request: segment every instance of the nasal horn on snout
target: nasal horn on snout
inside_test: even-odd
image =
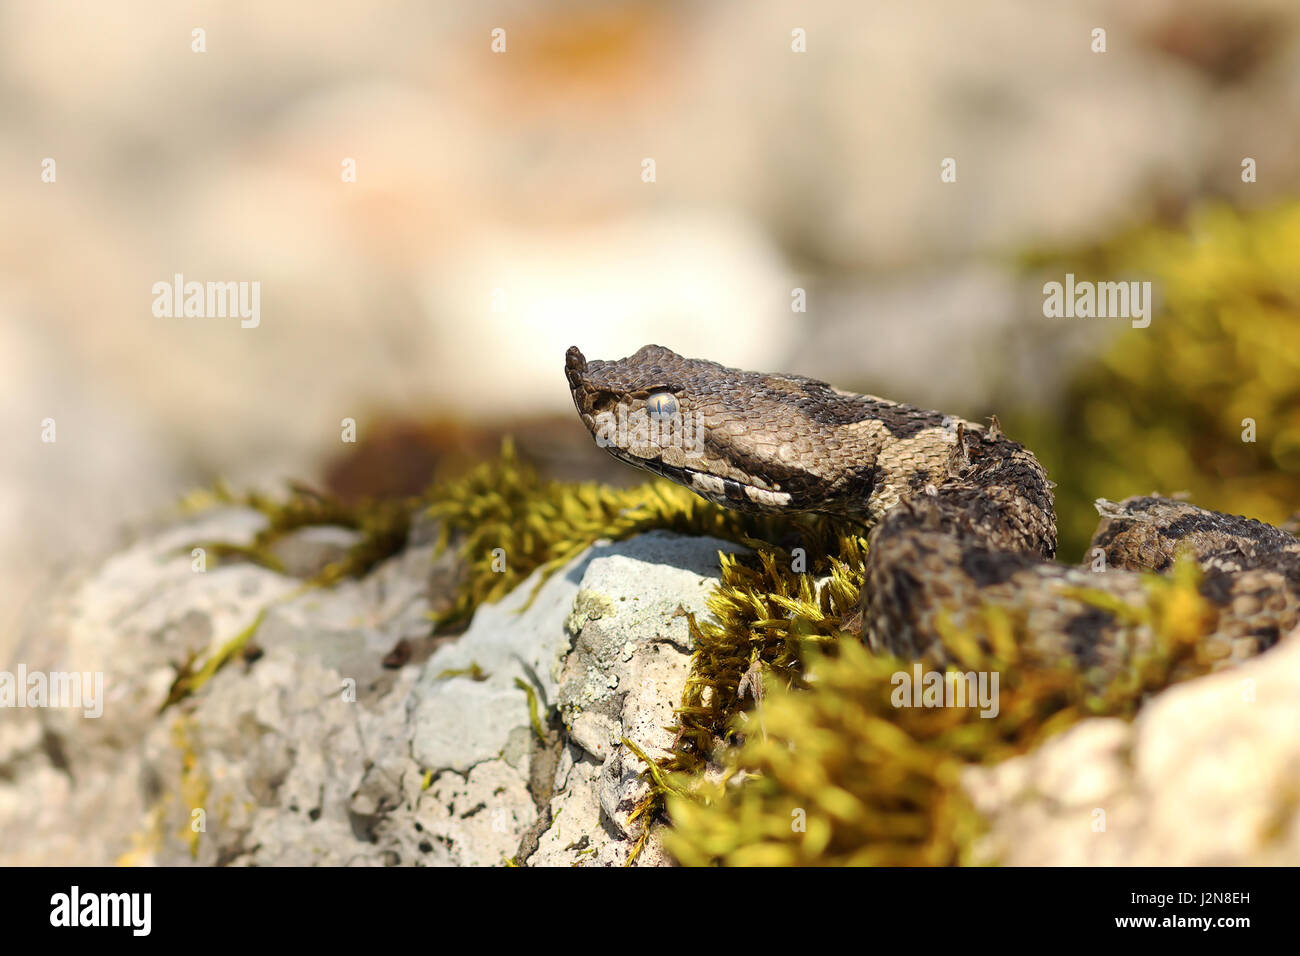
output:
[[[580,385],[582,375],[586,372],[587,362],[580,350],[575,346],[570,346],[566,352],[565,367],[566,377],[571,389],[576,389]]]

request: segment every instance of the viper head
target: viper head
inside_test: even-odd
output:
[[[566,353],[565,372],[578,414],[599,445],[628,464],[670,479],[723,506],[750,512],[846,511],[845,501],[865,500],[871,486],[871,461],[858,454],[833,455],[847,436],[842,427],[853,416],[863,414],[845,407],[842,396],[824,383],[793,376],[769,375],[728,368],[711,361],[687,358],[659,345],[646,345],[629,357],[615,361],[587,360],[575,346]]]

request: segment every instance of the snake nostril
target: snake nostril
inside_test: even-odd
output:
[[[620,403],[619,396],[614,393],[601,391],[596,393],[592,398],[590,404],[591,414],[615,413]]]

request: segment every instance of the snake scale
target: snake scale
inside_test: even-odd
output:
[[[567,351],[565,372],[578,414],[599,445],[626,463],[672,480],[724,507],[750,512],[821,512],[870,526],[859,631],[871,648],[903,656],[944,658],[939,629],[941,614],[960,626],[983,606],[1003,606],[1018,615],[1036,654],[1071,656],[1084,672],[1111,677],[1154,638],[1149,628],[1121,619],[1114,604],[1142,607],[1147,594],[1140,571],[1167,572],[1178,554],[1189,554],[1202,569],[1198,587],[1210,612],[1203,650],[1217,667],[1271,647],[1300,620],[1300,538],[1258,520],[1206,510],[1181,500],[1151,495],[1097,504],[1101,519],[1088,554],[1105,556],[1082,567],[1058,563],[1052,484],[1031,451],[1002,434],[995,418],[987,427],[917,407],[839,389],[808,377],[740,371],[649,344],[621,361],[587,360],[575,346]],[[1081,589],[1111,597],[1113,604],[1081,597]]]

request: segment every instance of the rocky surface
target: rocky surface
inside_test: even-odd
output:
[[[105,682],[103,716],[92,720],[78,710],[0,710],[0,857],[5,863],[310,864],[389,865],[622,864],[632,844],[628,813],[644,791],[640,762],[619,743],[625,735],[654,756],[671,742],[666,728],[686,677],[690,644],[684,610],[703,614],[724,542],[656,533],[593,547],[544,583],[524,611],[537,580],[531,578],[500,603],[482,608],[465,634],[429,652],[429,603],[453,557],[434,558],[434,527],[418,522],[407,549],[358,581],[304,593],[296,579],[243,563],[196,571],[189,544],[200,539],[247,543],[264,519],[254,511],[213,511],[135,544],[64,590],[19,648],[26,670],[100,670]],[[180,660],[207,654],[250,624],[267,608],[248,652],[226,666],[191,698],[159,714]],[[280,558],[304,574],[337,555],[350,539],[342,529],[312,529],[281,544]],[[401,667],[386,670],[383,661],[402,639],[418,651]],[[640,862],[666,861],[652,840]],[[523,684],[531,689],[538,709],[535,730]]]
[[[992,826],[980,849],[986,859],[1013,865],[1292,865],[1300,861],[1300,735],[1300,634],[1298,630],[1270,651],[1238,667],[1172,687],[1147,704],[1132,723],[1116,719],[1091,719],[1046,742],[1037,751],[990,768],[968,768],[963,783]]]
[[[427,613],[446,587],[456,558],[434,555],[435,525],[419,519],[406,549],[363,578],[328,590],[303,590],[298,579],[238,562],[197,571],[190,545],[199,539],[247,543],[265,519],[236,507],[206,513],[151,535],[59,588],[7,669],[103,671],[104,715],[89,719],[78,709],[0,709],[0,864],[85,864],[612,865],[625,863],[640,829],[628,816],[646,791],[642,764],[621,741],[627,737],[653,758],[667,751],[673,708],[680,699],[692,650],[684,611],[703,615],[725,542],[657,532],[592,547],[543,583],[534,575],[498,604],[481,607],[467,630],[455,639],[432,639]],[[984,860],[1036,865],[1283,863],[1300,861],[1300,694],[1300,634],[1246,665],[1174,687],[1151,700],[1133,723],[1090,719],[1017,760],[965,771],[964,785],[990,826],[977,851]],[[209,655],[264,611],[250,645],[191,697],[159,713],[180,662]],[[278,556],[302,575],[337,557],[352,539],[343,529],[312,529],[280,543]],[[653,837],[637,862],[657,866],[670,861]]]

